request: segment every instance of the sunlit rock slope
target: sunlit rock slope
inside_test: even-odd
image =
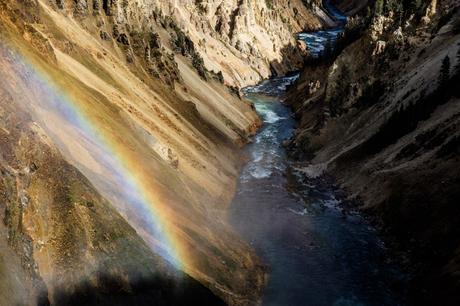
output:
[[[67,300],[80,294],[94,298],[112,291],[135,296],[136,290],[150,290],[145,299],[146,303],[156,298],[168,305],[179,299],[201,297],[218,304],[220,299],[232,304],[246,304],[257,300],[264,282],[264,272],[252,250],[234,234],[225,222],[225,209],[233,195],[239,164],[237,150],[258,127],[259,120],[251,106],[221,84],[221,76],[206,71],[193,42],[163,13],[154,18],[154,5],[144,9],[136,2],[119,1],[0,1],[0,97],[0,179],[2,226],[1,296],[7,305],[18,302],[34,305],[36,301],[67,305]]]

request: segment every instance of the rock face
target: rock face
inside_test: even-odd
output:
[[[210,70],[216,72],[222,72],[225,80],[229,85],[240,87],[258,83],[261,79],[269,77],[272,73],[281,74],[300,68],[303,63],[303,53],[299,50],[292,34],[305,29],[317,29],[324,23],[317,11],[321,11],[320,1],[308,1],[309,8],[300,0],[286,2],[275,0],[265,1],[243,0],[221,1],[197,1],[189,0],[173,4],[168,1],[158,1],[161,11],[177,20],[178,26],[186,32],[197,47],[198,52],[202,55],[206,67]]]
[[[130,302],[139,305],[151,305],[152,301],[160,305],[183,304],[193,300],[198,303],[223,304],[217,297],[204,287],[154,253],[119,213],[101,196],[81,173],[64,159],[45,132],[28,114],[29,110],[21,108],[3,87],[0,91],[0,109],[2,117],[0,133],[1,152],[0,167],[0,199],[2,206],[1,215],[2,219],[0,245],[2,256],[0,275],[2,305],[120,305],[125,305]]]
[[[265,281],[265,270],[252,249],[235,235],[226,223],[225,210],[233,195],[240,162],[237,151],[259,127],[260,121],[251,106],[222,84],[241,86],[253,83],[273,72],[280,73],[299,66],[302,52],[296,48],[293,33],[302,29],[319,27],[323,21],[299,1],[292,1],[286,6],[283,1],[197,1],[38,0],[14,1],[0,0],[0,143],[0,209],[2,216],[0,250],[2,254],[0,295],[7,303],[71,305],[86,296],[88,305],[101,299],[112,306],[117,295],[109,296],[107,292],[117,292],[124,303],[145,304],[152,302],[169,305],[191,300],[193,304],[218,304],[222,302],[239,305],[252,304],[259,300]],[[320,6],[312,3],[311,8],[320,11]]]
[[[459,105],[458,78],[460,63],[459,12],[453,8],[459,4],[454,1],[424,1],[417,7],[405,8],[405,13],[389,7],[368,19],[358,17],[350,24],[345,36],[346,48],[337,55],[305,69],[299,81],[292,89],[287,100],[294,108],[301,124],[290,147],[298,153],[298,157],[308,160],[306,167],[322,166],[337,177],[342,186],[348,190],[360,208],[368,213],[392,238],[398,250],[410,250],[409,256],[413,261],[415,305],[435,305],[440,301],[447,306],[459,304],[458,257],[460,245],[458,225],[459,182]],[[433,5],[437,7],[428,24],[424,16],[427,11],[433,11]],[[450,69],[440,71],[447,55],[450,60]]]
[[[223,84],[239,88],[274,74],[301,67],[305,47],[299,48],[293,34],[304,29],[314,29],[332,22],[322,10],[320,1],[222,1],[28,0],[20,1],[0,0],[0,209],[4,222],[0,228],[0,295],[7,304],[74,305],[82,301],[86,304],[133,305],[216,304],[244,305],[258,303],[265,280],[265,269],[249,245],[239,239],[227,225],[225,210],[233,195],[240,164],[238,149],[245,144],[261,123],[252,106]]]
[[[332,4],[343,12],[350,16],[356,15],[356,14],[361,12],[369,6],[370,6],[370,1],[366,0],[332,0],[331,2]]]
[[[97,9],[93,9],[93,13],[102,18],[109,16],[113,19],[118,31],[113,30],[115,36],[119,36],[118,32],[127,34],[135,31],[144,31],[152,19],[158,20],[163,18],[162,25],[173,22],[175,30],[179,33],[184,32],[194,45],[194,51],[203,58],[202,64],[209,70],[218,73],[222,73],[225,82],[232,86],[241,87],[257,83],[263,78],[267,78],[274,73],[281,74],[302,66],[303,52],[298,49],[293,34],[305,29],[317,29],[326,22],[332,23],[322,11],[320,1],[313,1],[307,2],[309,8],[300,0],[289,1],[289,2],[274,0],[267,1],[239,0],[224,1],[220,0],[206,1],[185,0],[181,1],[165,1],[151,0],[149,1],[104,1],[104,6],[96,5]],[[112,29],[106,29],[110,33]]]

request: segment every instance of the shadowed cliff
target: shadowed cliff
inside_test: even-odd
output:
[[[455,305],[459,303],[458,252],[460,244],[458,227],[459,215],[458,133],[459,119],[458,80],[460,47],[458,2],[445,0],[441,1],[404,2],[396,5],[379,1],[367,11],[361,12],[351,18],[336,50],[307,67],[291,90],[287,100],[293,106],[300,121],[300,126],[290,144],[293,154],[305,161],[305,168],[319,167],[335,175],[340,184],[347,190],[356,205],[378,224],[414,278],[411,284],[411,296],[415,305]],[[356,1],[344,1],[343,8]]]
[[[124,280],[107,276],[101,275],[96,279],[97,287],[87,281],[73,288],[72,293],[62,293],[57,291],[53,299],[53,305],[66,305],[70,306],[85,305],[91,306],[96,305],[110,305],[117,306],[134,305],[145,306],[150,305],[161,306],[176,305],[180,306],[191,305],[215,305],[217,306],[226,305],[222,300],[217,297],[208,289],[196,281],[186,277],[180,280],[166,279],[162,276],[151,278],[138,279],[127,284]]]

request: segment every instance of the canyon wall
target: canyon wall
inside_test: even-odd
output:
[[[0,202],[2,206],[0,232],[0,305],[112,305],[125,305],[130,302],[140,306],[153,303],[157,305],[185,304],[191,301],[200,304],[220,305],[224,303],[206,288],[155,253],[128,223],[76,168],[67,162],[41,127],[33,121],[26,106],[17,104],[15,100],[2,86],[0,90],[0,142],[1,146],[0,171]],[[2,81],[7,81],[3,73],[4,63],[2,61]],[[2,51],[2,59],[6,56]]]
[[[459,123],[460,105],[458,88],[460,68],[460,14],[457,1],[378,2],[368,12],[363,11],[350,19],[344,37],[339,41],[336,52],[329,58],[316,61],[306,68],[288,95],[287,102],[292,105],[300,121],[296,134],[289,144],[296,157],[305,161],[305,175],[320,175],[326,171],[334,175],[360,209],[366,212],[385,231],[396,250],[409,250],[401,256],[413,263],[409,269],[414,277],[410,291],[416,305],[458,305],[460,283],[458,279],[460,246],[458,225],[460,213],[459,208]]]
[[[274,74],[281,74],[301,68],[306,50],[305,46],[296,41],[293,34],[305,30],[317,29],[326,24],[334,24],[321,7],[321,1],[303,1],[299,0],[289,1],[270,0],[265,1],[243,0],[224,1],[220,0],[202,1],[187,0],[179,2],[175,1],[156,1],[161,12],[177,21],[178,27],[184,31],[196,45],[197,50],[203,58],[205,67],[216,73],[222,73],[226,83],[232,86],[241,87],[253,85]]]
[[[2,218],[0,249],[2,253],[0,295],[6,303],[71,305],[83,300],[89,305],[100,302],[147,304],[153,301],[162,305],[191,303],[244,305],[258,302],[265,282],[265,268],[250,247],[236,236],[226,223],[226,208],[233,195],[240,165],[238,151],[261,124],[252,106],[239,98],[238,89],[267,77],[301,67],[306,49],[294,39],[295,32],[334,24],[321,8],[321,1],[223,1],[27,0],[16,1],[0,0],[0,94],[0,185]]]
[[[257,82],[262,78],[301,66],[305,48],[294,41],[294,33],[305,28],[312,29],[331,22],[316,2],[306,6],[300,1],[227,1],[206,1],[26,0],[16,1],[0,0],[0,94],[0,202],[3,220],[1,228],[1,295],[9,303],[70,305],[85,297],[88,304],[103,300],[109,304],[139,296],[138,304],[154,301],[166,305],[192,300],[200,304],[219,304],[223,301],[237,305],[253,304],[259,300],[265,281],[265,269],[251,248],[234,234],[225,221],[226,208],[233,195],[240,165],[238,150],[258,128],[260,121],[252,106],[223,84],[239,87]]]
[[[364,0],[332,0],[331,3],[345,14],[349,16],[353,16],[359,13],[361,13],[369,6],[370,6],[372,1]]]
[[[331,26],[335,23],[322,8],[322,1],[316,0],[303,1],[295,0],[287,2],[278,0],[256,1],[252,0],[210,1],[197,1],[193,0],[177,1],[173,0],[163,1],[82,0],[74,1],[59,0],[55,3],[59,11],[70,13],[84,20],[98,20],[97,29],[103,39],[114,38],[124,43],[138,40],[150,31],[152,21],[158,22],[164,27],[171,27],[177,34],[172,38],[179,48],[192,49],[200,57],[193,63],[217,74],[229,85],[240,88],[245,86],[252,85],[274,74],[281,74],[301,68],[306,51],[306,46],[296,40],[293,34],[301,31],[318,29],[323,26]],[[131,59],[136,46],[126,46],[126,59]],[[106,24],[102,21],[107,18],[113,22]]]

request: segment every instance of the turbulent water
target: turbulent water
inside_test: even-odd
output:
[[[359,215],[347,212],[341,208],[340,191],[323,178],[308,178],[304,170],[296,167],[295,163],[289,160],[282,145],[283,141],[291,136],[295,127],[295,122],[289,109],[282,104],[280,96],[285,92],[287,86],[296,80],[297,73],[283,78],[274,78],[246,90],[246,98],[253,102],[264,123],[263,127],[246,150],[249,160],[242,172],[237,193],[231,208],[231,223],[250,244],[254,247],[269,269],[269,278],[263,299],[263,305],[315,305],[402,305],[400,289],[404,281],[403,275],[387,260],[385,248],[374,229]],[[325,42],[327,37],[341,28],[307,34],[319,41]]]
[[[308,33],[299,33],[297,36],[298,39],[304,41],[307,45],[309,49],[311,57],[318,57],[324,52],[328,45],[332,49],[337,40],[344,31],[344,26],[347,21],[347,17],[342,14],[338,9],[333,6],[327,1],[324,2],[325,7],[333,19],[335,19],[337,23],[336,27],[330,29],[317,31]]]

